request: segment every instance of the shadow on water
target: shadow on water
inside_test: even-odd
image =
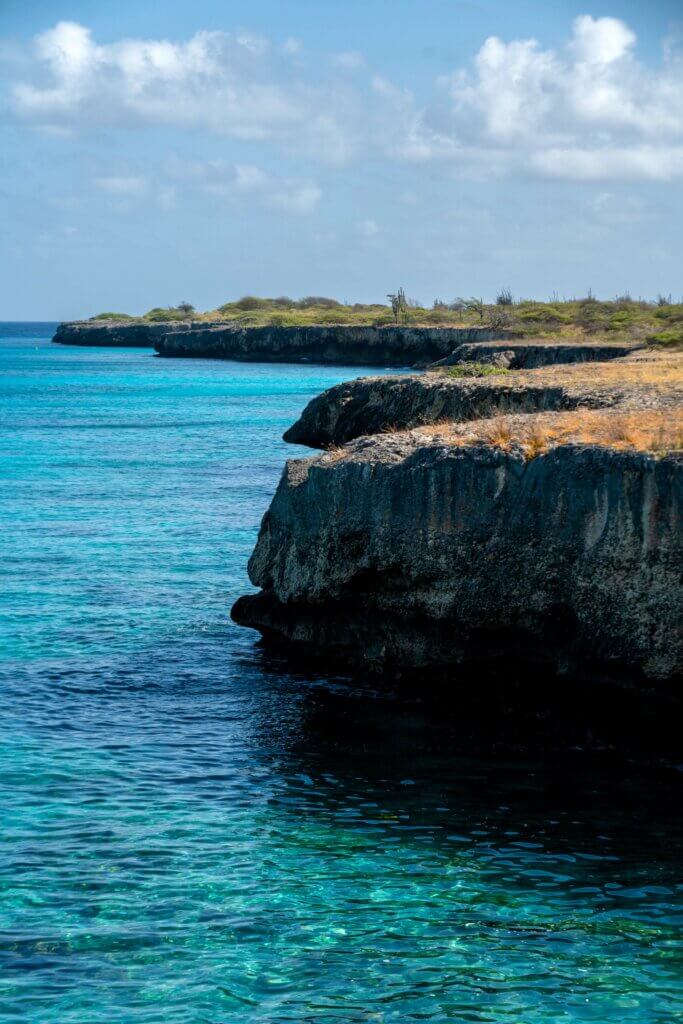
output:
[[[307,804],[340,806],[362,790],[398,820],[402,814],[429,829],[435,841],[455,833],[474,839],[483,828],[489,841],[508,842],[512,821],[525,837],[562,846],[604,847],[605,841],[621,845],[630,857],[658,858],[680,864],[683,832],[678,814],[683,793],[677,705],[668,694],[641,694],[556,680],[507,677],[464,678],[461,693],[411,684],[378,687],[343,678],[323,680],[308,670],[293,678],[290,662],[262,648],[255,656],[262,679],[298,679],[307,694],[299,707],[300,722],[278,754],[281,772],[315,781]],[[275,724],[266,715],[259,725],[268,746]]]

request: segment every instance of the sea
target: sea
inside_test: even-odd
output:
[[[246,564],[286,459],[312,453],[285,445],[280,436],[314,394],[367,371],[342,367],[164,360],[147,350],[68,347],[51,344],[55,323],[3,323],[0,331],[0,1021],[39,1024],[403,1024],[413,1021],[458,1024],[668,1024],[683,1019],[681,765],[656,751],[632,751],[582,725],[561,730],[571,699],[558,717],[531,698],[513,672],[473,703],[471,680],[455,678],[445,691],[341,676],[321,667],[296,665],[229,621],[231,602],[250,589]]]

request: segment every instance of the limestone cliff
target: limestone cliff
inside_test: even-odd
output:
[[[193,326],[191,321],[168,322],[120,321],[75,321],[60,324],[53,339],[55,343],[72,345],[102,347],[123,347],[152,348],[156,340],[167,334],[188,331]]]
[[[333,657],[347,664],[391,671],[435,669],[446,672],[464,661],[526,659],[563,672],[621,674],[634,678],[669,679],[682,671],[680,515],[683,495],[683,458],[586,446],[560,446],[531,459],[518,451],[477,444],[458,447],[414,433],[360,439],[339,450],[311,459],[290,461],[263,524],[248,572],[262,593],[240,599],[232,612],[236,621],[306,652]]]
[[[239,327],[229,325],[200,327],[196,324],[191,331],[159,338],[154,345],[160,356],[187,358],[213,358],[246,361],[279,362],[306,362],[322,364],[394,367],[424,365],[449,355],[456,346],[470,342],[484,342],[505,337],[505,332],[496,332],[481,328],[441,328],[398,326],[362,326],[330,325]]]
[[[232,611],[236,622],[259,629],[266,639],[363,669],[462,679],[461,664],[525,664],[571,675],[669,684],[683,672],[683,600],[681,514],[683,503],[683,360],[680,353],[642,352],[612,361],[549,367],[474,379],[453,379],[442,373],[362,379],[334,388],[315,399],[285,436],[289,440],[331,448],[325,455],[289,462],[262,527],[249,567],[251,581],[262,591],[239,600]]]
[[[683,402],[683,383],[680,378],[680,355],[643,352],[601,363],[585,362],[510,372],[496,376],[455,379],[443,373],[360,378],[332,387],[310,401],[299,418],[284,434],[285,441],[320,448],[342,444],[361,436],[389,430],[400,430],[441,420],[460,421],[511,413],[535,413],[544,411],[618,407],[628,408],[679,407]],[[551,364],[555,346],[544,346]]]

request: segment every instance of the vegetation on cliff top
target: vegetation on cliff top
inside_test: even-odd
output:
[[[683,345],[683,303],[673,303],[669,297],[660,296],[656,301],[633,300],[628,294],[609,301],[599,301],[591,295],[581,299],[541,301],[523,299],[516,301],[507,289],[500,292],[495,303],[489,304],[478,298],[458,299],[448,302],[436,299],[430,308],[406,297],[400,288],[396,295],[390,296],[391,304],[347,304],[327,297],[310,296],[297,300],[288,297],[266,298],[247,296],[203,313],[198,313],[190,303],[184,302],[172,307],[155,307],[140,318],[131,318],[126,314],[102,313],[92,320],[138,320],[142,322],[183,321],[230,323],[241,326],[337,324],[386,326],[398,322],[412,326],[486,327],[496,330],[508,330],[523,337],[537,337],[578,342],[582,340],[647,342],[658,347],[678,347]]]
[[[663,455],[683,451],[683,409],[649,409],[625,410],[603,409],[580,409],[574,411],[531,414],[502,415],[461,424],[443,422],[418,428],[416,432],[457,447],[482,444],[508,451],[519,448],[527,458],[533,458],[559,445],[588,445],[626,451],[640,451]]]
[[[457,379],[460,378],[479,377],[504,375],[510,373],[509,369],[497,366],[491,363],[486,363],[466,361],[448,368],[446,374],[448,377]]]

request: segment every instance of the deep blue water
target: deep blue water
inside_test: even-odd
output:
[[[229,623],[229,604],[249,587],[245,565],[286,456],[306,453],[286,447],[279,436],[313,393],[356,374],[349,369],[158,360],[146,351],[69,348],[49,344],[53,325],[0,325],[0,563],[3,575],[0,609],[2,744],[0,748],[0,1020],[56,1024],[283,1024],[287,1022],[457,1022],[670,1024],[683,1019],[680,773],[666,761],[619,752],[596,742],[544,743],[548,717],[533,714],[533,742],[459,701],[304,674],[259,648],[256,636]]]

